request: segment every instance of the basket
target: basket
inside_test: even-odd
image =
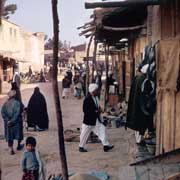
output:
[[[146,144],[146,146],[148,150],[148,151],[151,155],[155,155],[156,145],[157,144]]]

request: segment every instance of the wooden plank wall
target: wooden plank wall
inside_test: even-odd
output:
[[[161,19],[160,12],[160,8],[159,6],[155,6],[151,9],[152,11],[152,18],[151,16],[152,20],[152,29],[151,27],[152,32],[150,33],[152,33],[151,40],[152,45],[156,43],[157,41],[161,39]]]
[[[124,60],[125,62],[124,51],[120,51],[118,54],[118,77],[119,87],[119,91],[123,93],[124,87],[124,83],[122,82],[124,82],[123,78],[124,74],[123,76],[124,72],[123,65]]]
[[[180,126],[179,119],[180,113],[179,109],[180,93],[176,90],[176,86],[178,75],[178,71],[180,59],[180,38],[174,38],[167,40],[161,40],[159,44],[156,49],[157,55],[156,59],[157,61],[157,109],[156,128],[157,144],[156,151],[156,155],[173,150],[180,147],[180,133]],[[163,48],[157,48],[162,46],[163,44]],[[170,70],[171,74],[167,74]],[[163,61],[165,63],[162,66]]]
[[[156,126],[156,134],[157,138],[156,151],[156,155],[173,150],[180,147],[180,93],[173,90],[163,89],[165,90],[157,91],[157,103]],[[180,34],[180,0],[174,0],[169,1],[165,0],[162,0],[160,6],[155,6],[149,10],[153,11],[151,15],[152,21],[152,35],[151,39],[152,45],[159,40],[164,40],[172,38],[178,38]],[[158,49],[156,52],[158,57]],[[158,58],[157,59],[157,65],[158,63]],[[159,87],[156,88],[159,89]]]
[[[136,69],[138,64],[140,64],[141,60],[142,62],[145,47],[147,44],[147,37],[145,36],[143,37],[139,37],[141,38],[136,39],[134,49],[135,66],[135,69],[134,70],[136,75]]]
[[[126,100],[128,101],[130,89],[131,83],[131,70],[132,66],[131,68],[132,60],[133,59],[130,59],[126,61],[126,77],[125,75],[126,83]]]
[[[156,155],[161,154],[175,149],[180,148],[180,100],[180,92],[176,92],[168,90],[163,90],[158,93],[158,98],[157,117],[156,127],[157,131],[156,132],[157,136],[157,140]]]

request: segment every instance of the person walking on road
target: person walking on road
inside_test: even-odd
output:
[[[8,94],[9,97],[2,107],[1,113],[4,121],[4,125],[5,135],[6,140],[10,149],[10,153],[11,155],[15,154],[13,147],[14,140],[17,140],[18,142],[17,150],[21,150],[23,147],[24,146],[19,143],[23,140],[22,122],[21,110],[21,106],[20,102],[16,99],[16,92],[15,90],[11,90]]]
[[[47,130],[49,127],[49,120],[48,116],[46,100],[44,96],[40,91],[39,87],[36,87],[34,90],[34,92],[29,101],[27,109],[27,121],[28,127],[33,127],[38,130],[40,131]]]
[[[104,152],[106,152],[112,149],[115,146],[110,145],[109,141],[107,139],[106,128],[104,124],[100,115],[100,109],[99,100],[97,96],[98,94],[98,85],[94,83],[93,83],[89,85],[89,93],[85,99],[84,100],[83,106],[84,118],[82,126],[82,129],[80,137],[79,151],[82,152],[86,152],[88,151],[84,148],[86,144],[86,143],[91,132],[93,132],[98,136],[102,143]]]
[[[62,96],[63,100],[64,99],[69,97],[70,91],[71,82],[69,78],[68,79],[68,75],[66,72],[62,81],[62,90],[63,88]]]

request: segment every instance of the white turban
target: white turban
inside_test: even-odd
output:
[[[143,66],[140,71],[144,74],[146,74],[149,66],[149,64],[147,64]]]
[[[112,75],[113,73],[114,72],[110,71],[108,72],[108,76]]]
[[[98,85],[94,83],[93,83],[89,85],[89,92],[91,93],[94,92],[97,88],[98,90]]]

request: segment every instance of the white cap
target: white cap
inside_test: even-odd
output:
[[[109,70],[108,75],[112,75],[113,74],[111,70],[110,72]]]
[[[94,92],[97,88],[98,90],[98,85],[94,83],[93,83],[89,85],[89,92],[91,93]]]
[[[146,74],[149,66],[149,64],[145,64],[141,69],[140,71],[144,74]]]

